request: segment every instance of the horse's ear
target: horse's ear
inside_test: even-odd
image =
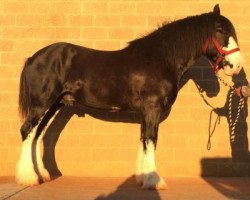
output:
[[[220,11],[219,4],[216,4],[214,7],[213,12],[215,15],[219,16],[220,15]]]

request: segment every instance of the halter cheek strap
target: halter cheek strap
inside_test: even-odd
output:
[[[225,59],[225,56],[229,55],[238,51],[240,51],[240,49],[239,48],[235,48],[231,50],[227,51],[222,49],[216,38],[213,35],[212,40],[212,41],[220,55],[219,56],[216,61],[214,65],[212,63],[208,58],[208,60],[211,65],[212,67],[213,65],[214,72],[217,73],[219,69],[218,66],[220,62],[224,59]],[[210,42],[210,39],[208,38],[205,43],[202,49],[202,54],[205,55],[206,55],[206,52]]]

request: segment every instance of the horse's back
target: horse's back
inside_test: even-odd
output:
[[[104,51],[92,49],[67,43],[55,43],[40,50],[27,60],[23,73],[26,77],[30,88],[31,94],[40,104],[45,104],[48,108],[63,92],[70,92],[74,100],[81,104],[99,108],[107,108],[118,107],[122,109],[134,109],[139,108],[140,95],[144,93],[155,93],[155,90],[149,91],[148,83],[157,88],[161,87],[160,83],[163,78],[162,74],[164,74],[157,61],[152,62],[146,59],[142,59],[126,49],[114,51]]]
[[[68,91],[75,94],[78,91],[78,101],[82,103],[86,100],[91,104],[98,104],[96,97],[100,97],[103,101],[105,96],[109,96],[109,99],[116,102],[121,101],[120,95],[124,90],[125,86],[119,87],[122,83],[124,84],[125,73],[124,68],[124,63],[127,60],[125,55],[119,51],[102,51],[88,48],[68,43],[54,43],[38,51],[26,61],[22,74],[29,88],[32,98],[40,104],[45,104],[49,107],[58,96],[65,91]],[[107,104],[113,104],[115,103],[107,102]],[[79,96],[79,90],[81,94]],[[96,94],[94,98],[94,93]]]

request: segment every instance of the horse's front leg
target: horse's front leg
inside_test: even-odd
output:
[[[163,178],[159,176],[156,169],[155,158],[155,152],[158,134],[158,129],[160,118],[161,113],[161,109],[158,107],[152,107],[154,108],[145,109],[145,111],[143,114],[143,118],[141,128],[141,144],[139,152],[139,154],[137,162],[137,183],[142,185],[142,188],[147,189],[164,189],[166,188],[166,184]]]

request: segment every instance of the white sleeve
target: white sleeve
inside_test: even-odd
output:
[[[246,86],[242,86],[241,91],[242,95],[245,97],[250,97],[250,85],[249,84]]]

